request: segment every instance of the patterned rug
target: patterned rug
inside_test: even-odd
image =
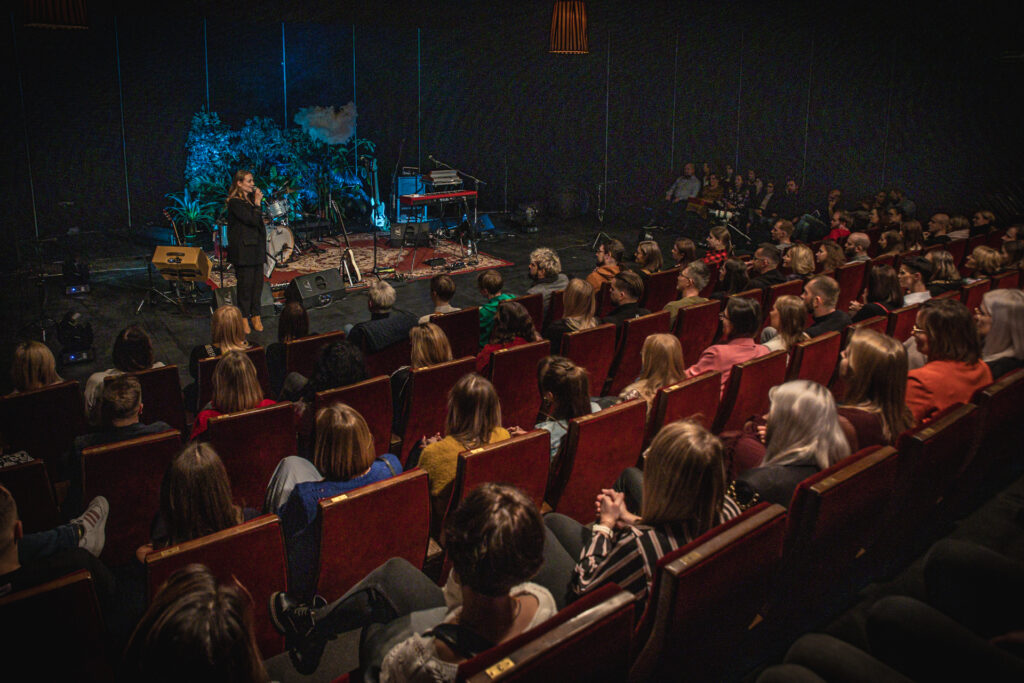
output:
[[[462,249],[458,242],[442,240],[430,246],[416,247],[390,247],[387,235],[377,235],[377,266],[384,268],[393,268],[409,280],[429,278],[439,273],[462,274],[497,267],[512,265],[510,261],[503,260],[481,252],[477,255],[478,263],[469,266],[464,263]],[[275,268],[268,280],[272,284],[285,284],[298,276],[327,270],[340,268],[344,242],[340,236],[313,243],[324,251],[320,253],[310,250],[301,253],[297,250],[287,262]],[[374,265],[373,235],[360,233],[351,235],[349,239],[356,263],[362,275],[362,281],[356,284],[356,288],[368,286],[369,274]],[[223,287],[231,287],[237,283],[233,270],[224,272]],[[208,283],[215,288],[221,286],[220,273],[212,272]],[[443,264],[429,265],[425,262],[437,258],[443,259]],[[210,254],[211,259],[216,263],[215,254]]]

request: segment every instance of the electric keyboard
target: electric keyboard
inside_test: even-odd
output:
[[[447,203],[462,200],[475,199],[478,193],[473,190],[463,190],[465,191],[425,193],[401,195],[398,199],[403,206],[411,206],[416,207]]]

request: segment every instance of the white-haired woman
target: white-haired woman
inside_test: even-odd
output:
[[[974,313],[979,335],[983,339],[982,352],[982,360],[989,366],[993,380],[1024,366],[1024,291],[1017,289],[998,289],[987,292],[984,296],[981,303]]]

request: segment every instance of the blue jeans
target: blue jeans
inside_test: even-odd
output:
[[[78,530],[70,524],[64,524],[49,530],[25,535],[18,543],[18,553],[19,563],[23,565],[29,565],[64,551],[77,548],[79,544]]]

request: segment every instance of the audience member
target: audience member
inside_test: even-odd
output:
[[[768,243],[762,243],[756,250],[750,264],[750,269],[754,275],[750,280],[747,286],[749,288],[761,288],[766,294],[771,286],[785,282],[786,278],[779,269],[782,258],[780,251],[773,245]]]
[[[831,214],[830,230],[824,239],[840,242],[852,233],[853,223],[853,218],[851,214],[845,211],[836,211]]]
[[[255,367],[247,354],[239,351],[232,351],[222,355],[215,368],[212,379],[213,392],[211,404],[197,414],[190,439],[195,439],[206,431],[210,419],[219,416],[275,404],[273,400],[264,398]]]
[[[821,243],[816,254],[816,261],[820,267],[820,272],[833,272],[841,266],[845,264],[845,255],[843,250],[838,243],[832,240],[826,240]]]
[[[602,285],[606,282],[610,282],[621,270],[620,265],[624,252],[624,245],[618,240],[613,239],[601,242],[598,246],[595,254],[596,258],[596,268],[587,276],[586,280],[591,286],[595,293],[600,291]]]
[[[983,341],[981,353],[982,359],[989,367],[994,381],[1010,372],[1024,366],[1024,291],[1017,289],[999,289],[987,292],[983,297],[981,303],[974,313],[974,317],[979,334]]]
[[[638,245],[635,254],[635,260],[640,269],[641,276],[648,276],[661,270],[663,261],[661,251],[659,245],[653,240],[643,240]]]
[[[904,246],[904,251],[908,252],[921,250],[925,247],[923,230],[919,221],[915,220],[906,220],[901,225],[900,230]]]
[[[1000,254],[1002,258],[1002,269],[1009,270],[1021,269],[1024,258],[1024,240],[1013,240],[1011,241],[1003,241],[1000,250]]]
[[[721,337],[724,342],[708,347],[694,364],[686,369],[686,377],[694,377],[710,370],[721,372],[721,391],[725,389],[732,369],[736,364],[766,355],[771,352],[765,347],[752,339],[760,324],[761,312],[760,305],[755,301],[746,298],[732,297],[728,301],[721,316],[722,333]]]
[[[980,361],[981,351],[977,330],[973,317],[964,305],[958,301],[949,299],[934,299],[922,303],[913,332],[918,348],[927,360],[925,365],[908,373],[906,402],[918,422],[925,421],[934,414],[958,402],[969,402],[975,391],[992,383],[992,375],[988,365]]]
[[[785,253],[792,245],[791,238],[795,228],[791,221],[784,220],[776,220],[773,225],[770,233],[771,237],[780,253]]]
[[[500,350],[533,342],[540,341],[541,337],[535,328],[530,314],[522,304],[514,301],[504,301],[499,304],[489,342],[479,353],[476,358],[476,371],[485,376],[490,373],[490,360],[493,353]]]
[[[932,246],[938,244],[947,244],[950,240],[949,232],[950,228],[950,218],[948,214],[944,213],[936,213],[931,216],[928,222],[928,230],[924,233],[925,237],[925,246]]]
[[[871,260],[868,252],[870,245],[870,239],[868,235],[862,232],[855,232],[848,235],[845,245],[845,257],[847,263],[865,262]]]
[[[742,445],[737,445],[737,453],[744,452],[743,460],[749,464],[757,461],[754,451],[759,450],[763,455],[762,464],[745,470],[738,474],[734,487],[737,503],[746,508],[763,501],[788,506],[796,487],[807,477],[838,462],[850,454],[850,445],[841,427],[834,399],[825,387],[807,380],[794,380],[771,388],[768,393],[771,403],[765,426],[757,430],[759,439],[745,434]]]
[[[56,373],[56,361],[48,346],[38,341],[26,341],[18,344],[14,352],[11,370],[11,376],[14,387],[12,394],[22,393],[32,391],[63,382],[62,378]]]
[[[724,300],[733,295],[751,288],[746,263],[738,259],[731,258],[720,264],[719,277],[715,289],[711,294],[712,298]]]
[[[601,407],[590,399],[589,378],[587,371],[563,356],[552,355],[541,359],[537,367],[538,386],[542,401],[541,410],[542,420],[536,424],[534,428],[547,430],[550,435],[550,459],[554,460],[559,453],[571,419],[599,411]]]
[[[321,350],[311,375],[308,379],[297,373],[290,373],[286,376],[280,397],[281,401],[290,401],[306,404],[302,406],[295,405],[300,416],[305,408],[313,403],[318,392],[350,385],[367,379],[368,373],[362,351],[346,338],[324,346]]]
[[[805,281],[813,274],[815,266],[815,261],[813,252],[807,245],[801,244],[796,244],[786,250],[783,256],[783,265],[790,270],[791,274],[786,279],[793,280],[797,279]]]
[[[932,296],[927,287],[932,271],[932,261],[920,256],[909,256],[901,261],[898,274],[900,286],[904,290],[905,294],[903,301],[903,306],[915,305],[929,300]]]
[[[805,330],[806,334],[810,339],[828,332],[842,330],[851,323],[851,318],[847,312],[836,310],[840,291],[838,283],[832,278],[824,275],[820,275],[808,281],[804,288],[802,296],[806,309],[812,316],[813,324]]]
[[[901,234],[898,230],[890,229],[881,233],[878,240],[878,247],[880,251],[879,255],[899,255],[904,251]]]
[[[450,304],[456,292],[456,286],[453,278],[448,274],[437,274],[430,279],[429,292],[433,307],[432,312],[423,316],[418,320],[421,324],[429,321],[432,316],[442,314],[454,312],[460,310]]]
[[[164,362],[154,362],[151,339],[139,325],[131,325],[122,330],[114,341],[112,353],[113,368],[91,374],[87,380],[84,389],[84,399],[86,415],[92,425],[100,425],[99,407],[105,379],[116,374],[134,372],[164,366]]]
[[[959,290],[963,284],[963,279],[955,264],[952,254],[944,249],[939,249],[927,253],[924,257],[932,263],[932,273],[927,285],[927,289],[933,297],[951,291]]]
[[[314,592],[319,556],[320,525],[318,504],[321,499],[328,498],[383,480],[402,472],[401,462],[389,452],[377,458],[373,435],[361,414],[345,403],[334,403],[319,410],[316,416],[316,438],[312,462],[300,456],[287,456],[279,463],[267,488],[264,512],[279,515],[288,553],[289,594],[311,601]]]
[[[660,430],[645,453],[643,473],[627,470],[620,481],[633,503],[640,503],[637,516],[628,509],[626,493],[610,489],[599,491],[595,505],[598,521],[591,529],[564,515],[553,513],[544,518],[550,533],[545,546],[545,569],[556,568],[551,573],[561,579],[551,588],[552,594],[578,596],[612,581],[635,596],[641,610],[646,603],[661,556],[683,546],[738,513],[737,507],[726,494],[725,468],[721,441],[696,422],[681,421],[668,424]]]
[[[964,216],[960,215],[954,215],[949,220],[949,229],[948,236],[951,240],[964,239],[968,239],[971,235],[971,221]]]
[[[804,339],[804,328],[807,315],[807,311],[801,298],[794,295],[783,295],[776,300],[769,314],[769,326],[764,329],[761,336],[761,343],[770,351],[789,351],[799,342]]]
[[[723,263],[732,256],[732,245],[731,236],[727,227],[723,226],[716,226],[711,229],[707,238],[708,250],[702,260],[709,268]]]
[[[889,313],[903,307],[903,289],[900,284],[900,279],[891,265],[875,265],[867,270],[867,286],[862,295],[862,301],[849,301],[849,312],[853,314],[852,322],[856,323],[877,316],[888,317]]]
[[[412,314],[394,307],[396,296],[395,291],[389,283],[383,280],[372,280],[368,290],[368,308],[371,316],[370,320],[357,323],[346,330],[348,340],[365,352],[371,353],[382,350],[407,339],[410,329],[417,324],[417,318]]]
[[[265,352],[268,369],[271,395],[276,396],[280,395],[287,372],[286,342],[304,338],[310,335],[308,314],[299,299],[287,302],[279,317],[277,342],[267,346]]]
[[[204,358],[213,358],[230,351],[241,351],[249,348],[249,343],[245,340],[244,319],[239,308],[229,305],[224,305],[217,308],[211,316],[211,343],[193,347],[190,354],[189,373],[193,381],[184,388],[185,408],[193,414],[202,408],[198,403],[199,397],[197,381],[199,361]]]
[[[642,397],[648,405],[648,420],[653,416],[652,408],[655,397],[659,389],[672,385],[686,378],[685,365],[680,341],[675,335],[662,333],[649,335],[645,340],[641,352],[642,367],[638,378],[622,390],[618,396],[622,402]]]
[[[200,564],[190,564],[172,574],[156,594],[132,635],[125,652],[119,679],[123,681],[165,683],[176,681],[235,681],[251,683],[263,683],[269,680],[254,634],[251,597],[237,581],[221,585],[209,569]]]
[[[681,237],[676,239],[671,250],[671,256],[676,266],[681,267],[685,266],[696,259],[696,246],[691,238]]]
[[[1024,238],[1024,231],[1021,230],[1024,224],[1017,223],[1009,226],[1003,234],[1001,238],[1003,242],[1018,241]]]
[[[906,349],[895,339],[870,328],[862,328],[854,331],[846,348],[842,351],[839,372],[845,386],[844,403],[839,409],[839,415],[851,424],[856,434],[857,444],[850,447],[853,452],[870,446],[894,443],[900,434],[914,425],[914,419],[905,402],[908,367]]]
[[[691,261],[682,269],[677,277],[677,290],[680,294],[680,298],[670,302],[662,309],[670,312],[670,326],[674,328],[676,318],[680,309],[693,305],[710,301],[699,293],[707,286],[709,277],[708,268],[702,261]]]
[[[488,300],[480,306],[480,330],[479,347],[483,347],[489,342],[498,306],[501,302],[516,298],[512,294],[503,292],[504,282],[502,275],[497,269],[482,271],[477,280],[480,293]]]
[[[970,236],[974,236],[978,235],[987,234],[996,228],[996,218],[993,212],[988,210],[978,210],[973,216],[971,220]]]
[[[967,281],[972,282],[985,278],[989,278],[1003,271],[1001,253],[991,247],[984,245],[975,247],[967,257],[965,263],[966,268],[970,271],[970,275]]]
[[[429,322],[421,322],[410,330],[411,352],[410,357],[411,365],[401,367],[391,374],[390,383],[392,396],[393,414],[392,432],[399,435],[403,434],[407,419],[407,405],[410,380],[412,376],[412,369],[421,369],[453,360],[453,353],[448,339],[441,327]]]
[[[612,280],[611,289],[611,300],[614,306],[610,313],[601,319],[601,323],[613,323],[619,329],[625,320],[642,316],[651,313],[646,309],[639,306],[639,299],[643,297],[644,287],[641,277],[627,270],[616,274]]]
[[[686,200],[696,197],[701,189],[701,180],[695,176],[695,169],[692,163],[684,164],[682,173],[674,182],[666,192],[665,197],[665,201],[674,204],[682,202],[685,207]]]
[[[543,311],[546,316],[550,303],[551,296],[554,291],[565,290],[568,285],[568,277],[562,272],[560,259],[554,251],[545,247],[541,247],[532,251],[530,255],[529,272],[530,277],[534,284],[527,290],[527,294],[542,294]]]
[[[592,287],[587,281],[574,277],[569,283],[563,296],[563,317],[549,324],[543,336],[551,341],[551,349],[554,354],[560,352],[564,335],[572,332],[589,329],[598,325],[599,321],[595,316],[596,303],[595,292]]]

